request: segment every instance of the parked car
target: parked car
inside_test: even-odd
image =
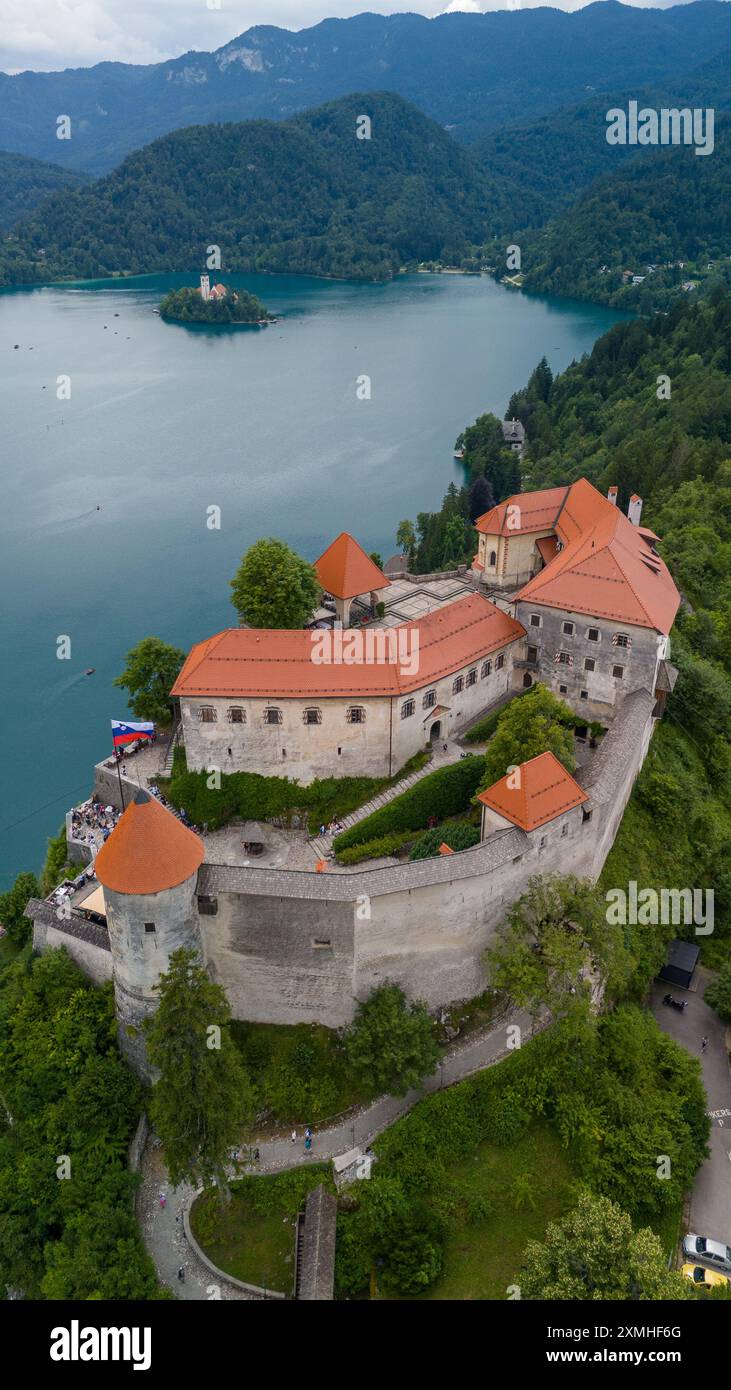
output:
[[[698,1265],[686,1262],[682,1267],[682,1273],[696,1285],[707,1288],[731,1284],[731,1278],[725,1275]]]
[[[683,1253],[692,1260],[700,1259],[724,1273],[731,1274],[731,1248],[721,1243],[689,1232],[683,1239]]]

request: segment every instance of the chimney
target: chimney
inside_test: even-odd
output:
[[[643,499],[636,494],[631,495],[628,511],[628,518],[633,525],[638,526],[640,522],[643,504]]]
[[[618,486],[610,486],[607,495],[608,499],[613,505],[617,505],[618,490]]]

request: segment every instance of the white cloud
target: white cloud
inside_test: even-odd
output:
[[[0,0],[0,71],[16,71],[26,68],[49,70],[86,66],[102,61],[153,63],[194,49],[212,51],[256,24],[265,24],[300,30],[334,15],[344,18],[367,11],[384,14],[406,11],[431,17],[445,12],[445,0]],[[545,4],[547,0],[452,0],[446,12],[509,9]],[[552,0],[563,9],[578,9],[585,0]],[[665,4],[674,0],[634,0],[641,4]]]

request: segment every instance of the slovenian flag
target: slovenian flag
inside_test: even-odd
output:
[[[154,723],[148,722],[124,722],[111,720],[113,743],[115,748],[145,737],[151,737],[154,733]]]

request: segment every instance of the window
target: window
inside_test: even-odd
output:
[[[274,707],[267,707],[264,711],[264,722],[268,725],[282,725],[282,713],[281,709]]]
[[[281,754],[283,759],[286,759],[287,755],[286,747],[281,749]]]
[[[542,620],[540,615],[534,614],[530,614],[530,626],[536,627],[540,627]]]
[[[589,628],[587,632],[587,637],[589,641],[599,642],[600,638],[600,634],[599,629],[595,628]]]
[[[332,940],[329,938],[312,938],[312,949],[332,949]]]
[[[425,693],[423,697],[422,706],[425,710],[431,708],[436,704],[437,694],[436,690],[432,690]]]
[[[458,694],[463,690],[464,686],[464,679],[461,675],[453,681],[452,690],[452,694]]]
[[[366,710],[362,707],[349,707],[346,716],[347,722],[353,724],[364,724],[366,717]]]
[[[631,644],[631,639],[627,634],[621,633],[617,633],[613,635],[613,645],[623,648],[629,648]]]
[[[501,670],[504,668],[505,660],[504,654],[500,654],[496,659],[495,666],[496,670]]]
[[[218,903],[216,897],[207,895],[199,895],[197,900],[199,913],[202,915],[217,915],[218,911]]]
[[[621,680],[623,677],[624,671],[624,667],[620,665],[614,665],[612,669],[612,675],[614,679]]]
[[[588,700],[589,694],[587,690],[580,690],[580,699],[584,700]]]
[[[574,633],[574,626],[573,622],[564,622],[562,626],[562,630],[564,635],[572,636]]]
[[[538,659],[538,647],[529,645],[527,649],[527,657],[528,661],[536,663]]]
[[[201,706],[198,710],[198,721],[202,723],[212,723],[217,722],[217,712],[214,707],[206,706]]]
[[[582,810],[582,823],[588,823],[592,818],[592,811],[584,808]]]
[[[496,564],[497,557],[496,553],[493,549],[489,555],[489,565],[493,568]]]
[[[477,679],[477,671],[475,667],[467,673],[466,684],[468,688],[472,686],[476,683]]]
[[[144,928],[145,934],[154,934],[156,929],[154,922],[144,922]]]
[[[556,660],[558,664],[569,666],[573,664],[572,658],[570,654],[566,652],[561,651],[557,653]]]
[[[563,694],[567,694],[568,692],[568,687],[565,685],[560,685],[559,688],[559,693]]]
[[[539,848],[544,848],[547,842],[547,837],[543,835],[540,839]]]
[[[322,721],[322,717],[321,710],[318,708],[310,707],[305,709],[303,713],[303,721],[305,725],[319,725]]]
[[[246,724],[246,714],[242,707],[230,707],[228,711],[227,718],[229,723]]]
[[[481,672],[481,678],[483,679],[489,677],[491,673],[492,669],[492,663],[489,659],[482,663]]]
[[[569,824],[565,823],[562,827],[561,833],[562,837],[568,836],[569,830]]]
[[[414,715],[415,711],[415,701],[412,699],[405,701],[401,708],[401,718],[405,719]]]
[[[586,658],[584,662],[584,670],[587,672],[594,672],[596,664],[594,659],[590,658]]]

